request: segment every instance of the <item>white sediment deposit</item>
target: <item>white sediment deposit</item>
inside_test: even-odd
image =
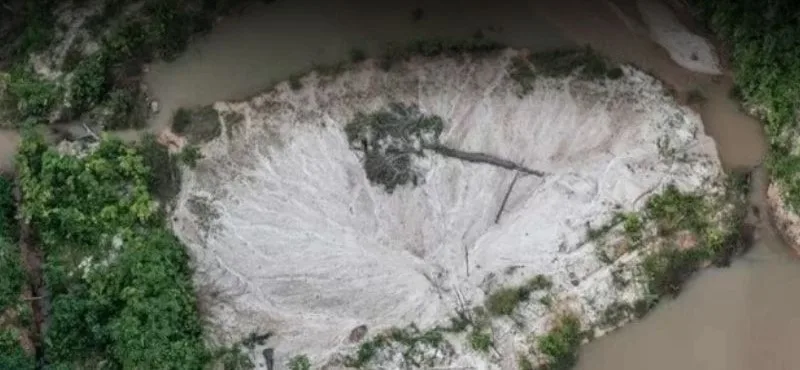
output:
[[[274,349],[276,368],[284,368],[289,357],[306,353],[315,364],[335,363],[338,355],[353,352],[359,343],[351,343],[351,330],[364,324],[368,328],[364,341],[387,329],[415,324],[423,331],[448,322],[459,311],[483,305],[488,293],[544,274],[552,283],[552,306],[533,298],[521,304],[512,316],[492,319],[494,349],[485,354],[472,350],[462,334],[446,334],[450,349],[432,354],[437,365],[476,368],[513,367],[518,353],[527,353],[531,337],[545,333],[559,312],[574,311],[587,328],[599,322],[601,312],[616,301],[632,302],[643,294],[642,285],[633,282],[623,289],[613,284],[611,270],[619,267],[629,277],[641,250],[625,253],[611,264],[599,260],[595,244],[587,239],[587,223],[595,227],[608,222],[616,211],[640,210],[648,196],[674,182],[680,190],[713,192],[722,173],[713,141],[705,135],[699,116],[677,104],[654,78],[626,66],[620,79],[538,78],[526,95],[508,72],[516,51],[509,50],[485,57],[417,59],[397,65],[387,72],[368,60],[334,77],[308,75],[296,91],[286,82],[247,101],[217,103],[223,134],[201,147],[204,157],[193,171],[186,171],[173,219],[175,229],[189,247],[197,265],[199,287],[213,286],[219,293],[209,307],[216,336],[231,342],[253,333],[272,332],[264,345]],[[361,151],[352,148],[343,128],[359,113],[374,113],[394,103],[416,106],[423,115],[441,117],[444,127],[438,142],[451,149],[487,155],[546,173],[540,177],[485,163],[467,162],[424,149],[424,156],[411,156],[419,178],[418,185],[406,184],[389,193],[366,178]],[[401,361],[395,356],[369,368],[394,368]]]
[[[682,67],[692,71],[710,74],[721,74],[720,61],[712,45],[704,38],[694,33],[679,21],[668,6],[661,1],[651,0],[637,0],[637,6],[643,20],[647,25],[650,31],[652,39],[666,50],[674,61]]]

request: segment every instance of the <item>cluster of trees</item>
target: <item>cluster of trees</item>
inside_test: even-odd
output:
[[[103,140],[97,149],[82,158],[62,155],[46,145],[40,137],[30,134],[22,143],[18,157],[18,175],[22,193],[20,217],[34,227],[38,244],[44,255],[43,274],[51,305],[42,345],[43,360],[51,369],[112,368],[200,369],[212,359],[203,341],[201,323],[198,315],[187,255],[182,245],[168,229],[155,201],[151,198],[148,185],[152,183],[152,172],[138,148],[112,139]]]
[[[796,179],[800,171],[800,156],[797,151],[798,127],[797,114],[800,104],[800,50],[797,46],[800,41],[800,2],[788,0],[694,0],[701,15],[715,32],[725,41],[730,51],[735,70],[738,93],[747,101],[764,108],[764,119],[771,146],[769,166],[774,178],[784,189],[784,198],[795,211],[800,210],[800,182]]]

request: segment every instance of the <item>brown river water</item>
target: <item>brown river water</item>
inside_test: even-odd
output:
[[[536,50],[588,44],[616,60],[634,64],[656,75],[684,98],[692,89],[702,92],[706,102],[695,106],[702,116],[707,132],[716,140],[721,160],[726,168],[751,168],[760,164],[767,150],[761,124],[741,111],[738,104],[729,98],[732,81],[729,72],[717,77],[690,72],[672,61],[666,51],[652,41],[640,17],[636,0],[514,0],[510,1],[466,0],[455,5],[439,1],[294,0],[278,1],[268,5],[257,2],[220,21],[212,33],[193,42],[186,53],[174,62],[153,64],[145,79],[151,95],[160,101],[161,111],[151,122],[151,130],[164,129],[176,107],[208,104],[219,100],[244,98],[311,66],[345,60],[353,47],[375,54],[388,42],[438,36],[468,37],[480,29],[486,36],[513,46]],[[800,340],[800,265],[774,233],[766,217],[764,198],[766,180],[762,170],[756,172],[751,203],[760,210],[756,246],[727,269],[709,268],[698,274],[677,299],[662,303],[640,322],[631,323],[584,346],[578,369],[592,370],[761,369],[800,369],[800,355],[795,355],[793,346]],[[9,163],[15,138],[0,131],[0,166]],[[415,7],[423,10],[421,19],[414,21],[411,15]],[[678,18],[688,22],[691,18],[678,11]]]

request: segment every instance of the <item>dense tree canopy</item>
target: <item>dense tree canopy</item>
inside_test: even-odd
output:
[[[21,215],[35,227],[45,258],[43,269],[47,288],[52,296],[49,328],[46,333],[44,347],[45,360],[55,369],[90,368],[195,369],[203,367],[210,359],[204,344],[184,248],[165,226],[148,191],[150,172],[137,148],[112,139],[103,140],[97,149],[82,157],[63,155],[45,145],[40,138],[33,136],[24,139],[18,158],[18,168],[23,197]]]

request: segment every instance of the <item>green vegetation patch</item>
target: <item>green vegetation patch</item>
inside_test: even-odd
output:
[[[368,179],[374,184],[382,185],[388,193],[392,193],[396,187],[409,184],[418,185],[419,175],[413,163],[413,156],[423,156],[423,147],[437,144],[445,123],[440,117],[424,115],[417,106],[392,103],[386,108],[369,114],[359,113],[346,125],[345,132],[351,148],[364,154],[364,167]]]
[[[509,75],[520,87],[520,96],[532,91],[535,80],[539,77],[553,77],[557,78],[570,76],[577,73],[578,77],[586,80],[617,79],[623,76],[623,70],[592,49],[588,46],[582,49],[560,49],[530,54],[524,57],[520,56],[512,58],[509,67]]]
[[[17,165],[23,200],[20,214],[32,225],[44,257],[44,277],[50,295],[49,327],[43,342],[48,368],[94,368],[102,364],[110,368],[161,368],[202,369],[211,359],[210,352],[206,350],[185,248],[167,228],[148,191],[151,173],[138,149],[110,139],[103,140],[98,148],[82,158],[62,155],[47,147],[40,137],[28,134],[21,145]]]
[[[303,355],[298,355],[289,360],[288,366],[290,370],[311,370],[311,365],[310,361],[307,356]]]
[[[23,348],[19,339],[19,334],[16,330],[10,329],[0,329],[0,369],[31,370],[36,369],[35,362],[35,358],[27,353]]]
[[[492,293],[487,297],[485,305],[488,311],[494,316],[509,315],[513,312],[521,302],[528,301],[532,292],[540,290],[547,290],[551,288],[552,284],[544,275],[538,275],[526,283],[520,286],[500,288]]]
[[[193,109],[180,108],[174,113],[171,130],[177,134],[185,136],[189,142],[194,144],[207,142],[212,140],[219,136],[222,132],[222,128],[219,115],[213,107],[209,106]]]
[[[575,315],[567,314],[559,318],[555,326],[549,333],[538,338],[537,343],[537,350],[541,354],[543,362],[540,368],[550,370],[566,370],[570,369],[577,363],[578,357],[578,352],[583,336],[579,319]]]
[[[7,109],[16,113],[15,117],[9,117],[19,121],[29,118],[37,120],[46,120],[53,109],[60,103],[63,98],[63,88],[55,82],[46,80],[40,77],[31,69],[21,65],[12,68],[8,74],[2,77],[2,81],[5,85],[5,91],[2,104]]]
[[[473,331],[469,333],[468,338],[471,348],[477,351],[487,353],[493,344],[492,335],[489,333],[477,330],[473,330]]]
[[[394,328],[371,339],[362,343],[355,354],[346,357],[344,363],[345,367],[360,368],[372,368],[370,366],[383,352],[401,355],[404,365],[414,368],[422,368],[434,366],[437,355],[453,350],[445,339],[441,327],[422,332],[413,324],[405,328]]]
[[[725,194],[711,196],[680,191],[673,185],[667,186],[664,191],[649,198],[642,213],[616,213],[608,223],[597,228],[590,228],[586,235],[596,243],[602,261],[611,264],[620,254],[648,245],[654,246],[653,251],[648,251],[640,267],[647,291],[646,298],[632,306],[628,304],[611,306],[605,321],[612,322],[630,315],[641,317],[663,296],[677,296],[686,282],[702,265],[713,264],[721,267],[729,265],[733,257],[745,251],[751,241],[753,231],[744,222],[746,209],[745,196],[748,190],[747,175],[733,174],[728,177]],[[612,256],[608,256],[607,235],[616,229],[623,241],[618,244]],[[622,276],[621,271],[612,270],[614,284],[623,288],[629,283]]]

